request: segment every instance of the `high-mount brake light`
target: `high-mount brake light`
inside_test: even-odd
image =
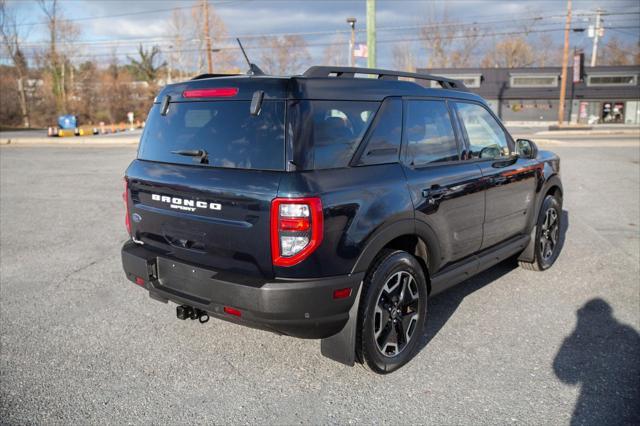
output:
[[[320,244],[323,238],[323,221],[322,204],[320,198],[314,197],[306,198],[277,198],[272,201],[271,210],[271,238],[272,260],[275,266],[289,267],[301,262],[309,256]]]
[[[182,95],[185,98],[198,98],[221,97],[232,97],[236,96],[238,92],[238,88],[210,88],[208,89],[199,89],[185,90]]]
[[[128,201],[128,182],[126,178],[124,178],[124,191],[122,195],[123,200],[125,205],[125,224],[127,231],[130,236],[132,235],[131,230],[131,226],[129,210]]]

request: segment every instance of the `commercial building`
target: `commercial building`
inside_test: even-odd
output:
[[[533,122],[556,122],[558,117],[558,108],[560,93],[561,67],[543,67],[539,68],[483,68],[445,69],[419,69],[420,72],[462,80],[470,90],[484,97],[498,116],[504,121]],[[570,66],[568,72],[565,109],[565,121],[588,124],[611,123],[640,124],[640,66],[600,66],[585,68],[583,80],[572,84],[573,70]]]

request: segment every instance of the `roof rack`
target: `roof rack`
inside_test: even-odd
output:
[[[236,76],[241,74],[214,74],[204,73],[206,74],[201,74],[197,76],[192,78],[191,80],[197,80],[209,78],[225,77]]]
[[[305,77],[312,77],[319,78],[326,77],[349,78],[354,78],[356,74],[360,74],[377,75],[377,78],[383,80],[397,80],[401,77],[438,82],[442,88],[455,90],[468,91],[466,87],[461,81],[433,75],[369,68],[347,67],[312,66],[302,75]]]

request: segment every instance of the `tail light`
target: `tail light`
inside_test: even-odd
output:
[[[272,259],[275,266],[289,267],[299,263],[308,257],[321,243],[323,236],[323,217],[321,200],[317,198],[277,198],[272,201],[271,210],[271,237]]]
[[[125,225],[128,233],[131,237],[131,227],[129,210],[128,201],[128,182],[126,178],[124,180],[124,191],[122,195],[123,200],[125,205]]]

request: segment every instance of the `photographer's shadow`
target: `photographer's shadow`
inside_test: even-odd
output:
[[[589,301],[577,311],[577,325],[572,334],[565,339],[553,362],[553,369],[557,377],[564,383],[580,386],[580,394],[574,409],[571,424],[640,424],[640,336],[632,327],[620,323],[613,317],[610,305],[602,299],[598,298]]]

